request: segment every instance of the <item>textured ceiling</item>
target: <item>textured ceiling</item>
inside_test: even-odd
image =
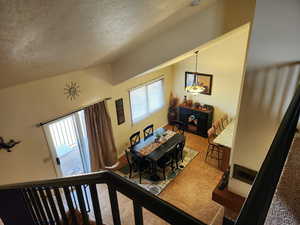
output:
[[[133,50],[136,46],[148,41],[158,33],[174,25],[188,16],[191,16],[216,0],[203,0],[198,7],[188,7],[191,1],[185,0],[25,0],[0,0],[0,89],[13,85],[80,69],[100,63],[109,63],[120,57],[126,57],[126,52]]]

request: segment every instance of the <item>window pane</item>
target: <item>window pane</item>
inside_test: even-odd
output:
[[[164,95],[163,86],[163,82],[164,81],[160,80],[148,85],[148,97],[149,111],[152,112],[153,112],[163,107],[164,103]]]
[[[147,102],[146,91],[146,87],[144,86],[130,91],[131,110],[132,112],[132,121],[135,122],[136,122],[146,117],[147,113]]]

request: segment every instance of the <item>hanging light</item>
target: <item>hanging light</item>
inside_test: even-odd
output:
[[[192,85],[186,87],[186,91],[193,94],[197,94],[203,92],[205,89],[202,84],[199,84],[198,81],[197,76],[195,73],[194,78],[194,80]],[[197,73],[198,57],[198,51],[195,52],[196,58],[196,74]]]

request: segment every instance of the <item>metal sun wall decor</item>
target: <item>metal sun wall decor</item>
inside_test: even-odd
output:
[[[16,141],[12,139],[8,142],[4,142],[4,140],[1,136],[0,138],[0,150],[3,149],[7,151],[7,152],[11,152],[11,148],[12,148],[16,145],[22,142],[20,141]]]
[[[75,99],[80,95],[80,87],[78,83],[72,81],[69,83],[67,83],[64,89],[64,94],[66,95],[67,99],[70,99],[71,101]]]

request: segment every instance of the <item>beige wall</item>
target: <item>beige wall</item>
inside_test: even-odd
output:
[[[15,147],[11,153],[0,151],[0,184],[24,181],[43,178],[54,177],[55,173],[50,155],[42,129],[35,127],[37,123],[55,118],[61,115],[105,97],[113,97],[108,102],[108,106],[112,121],[114,134],[119,153],[121,154],[128,141],[129,135],[133,132],[141,129],[146,125],[153,122],[156,128],[167,124],[167,113],[168,99],[170,94],[172,81],[172,67],[168,67],[144,76],[134,78],[115,86],[111,84],[110,66],[99,66],[86,70],[74,72],[47,79],[32,82],[5,89],[0,90],[0,101],[2,105],[0,115],[0,135],[7,139],[12,138],[23,142]],[[165,93],[166,103],[165,107],[148,118],[133,126],[131,123],[129,103],[128,90],[133,87],[161,76],[165,78]],[[70,81],[77,81],[80,85],[81,91],[81,95],[74,101],[67,100],[63,93],[65,84]],[[126,122],[119,126],[117,124],[115,106],[114,101],[119,98],[123,98],[124,102]]]
[[[255,4],[255,0],[217,0],[214,4],[194,15],[177,24],[169,29],[162,32],[154,37],[150,40],[138,46],[133,50],[112,63],[112,67],[114,75],[113,80],[114,83],[118,83],[128,79],[129,78],[150,70],[157,66],[167,62],[172,59],[192,50],[197,47],[217,38],[222,35],[238,27],[251,21],[253,17],[253,13]]]
[[[194,96],[186,92],[184,88],[185,80],[185,71],[195,71],[195,56],[193,55],[186,59],[174,65],[174,78],[173,93],[182,100],[184,95],[186,95],[190,98],[203,104],[209,104],[215,106],[215,112],[214,119],[218,119],[225,113],[235,117],[237,109],[243,74],[243,70],[246,54],[246,49],[248,38],[250,25],[247,24],[229,33],[224,35],[217,39],[199,48],[198,59],[198,72],[210,74],[213,74],[212,95],[201,95]]]
[[[238,164],[258,171],[265,157],[274,137],[283,115],[293,95],[297,81],[299,78],[300,69],[296,62],[300,60],[300,28],[299,24],[300,18],[300,2],[297,0],[287,0],[283,2],[280,0],[256,0],[256,6],[255,17],[252,30],[247,63],[247,68],[245,79],[237,128],[236,136],[232,158],[232,164]],[[251,187],[234,179],[230,179],[229,186],[230,190],[246,197]],[[287,64],[283,66],[277,66],[280,64]]]

